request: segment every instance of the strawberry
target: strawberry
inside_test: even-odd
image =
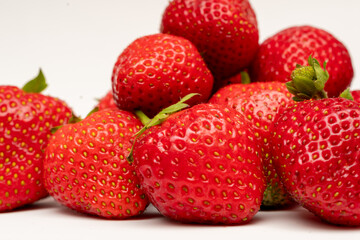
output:
[[[296,63],[303,65],[306,64],[307,57],[311,54],[321,62],[328,62],[327,69],[330,75],[330,77],[326,85],[325,90],[329,97],[336,97],[350,85],[353,77],[353,69],[349,53],[344,45],[332,35],[324,30],[309,26],[299,26],[286,29],[269,38],[262,43],[250,68],[250,74],[252,81],[259,81],[264,82],[275,81],[286,82],[291,81],[289,77],[292,71],[296,67]]]
[[[114,66],[112,78],[113,93],[115,102],[120,109],[131,111],[139,109],[149,116],[153,116],[163,108],[178,101],[182,97],[192,92],[196,92],[200,94],[190,100],[189,104],[193,105],[198,103],[207,101],[211,93],[213,82],[213,78],[211,74],[194,45],[189,41],[183,38],[166,34],[156,34],[139,38],[133,42],[122,52]]]
[[[325,98],[324,84],[328,76],[327,70],[322,70],[318,62],[309,57],[309,66],[304,67],[300,66],[292,73],[292,82],[288,82],[288,90],[295,94],[294,100],[300,101],[282,110],[275,119],[274,133],[271,139],[273,146],[273,161],[280,177],[285,187],[295,200],[325,221],[334,224],[353,226],[360,226],[360,106],[357,102],[341,98]]]
[[[42,181],[44,151],[51,134],[50,130],[54,127],[68,122],[71,116],[71,110],[64,102],[58,99],[40,94],[40,92],[47,87],[44,76],[40,70],[38,76],[23,87],[23,89],[13,86],[0,86],[0,189],[0,212],[11,210],[36,201],[48,195]]]
[[[286,206],[292,203],[291,199],[287,194],[282,185],[271,160],[270,148],[271,144],[269,140],[272,130],[273,121],[280,109],[287,106],[292,102],[291,97],[292,96],[288,91],[284,83],[276,82],[266,82],[268,83],[256,82],[258,83],[242,84],[235,84],[229,85],[219,90],[209,101],[209,103],[218,104],[237,110],[243,117],[244,121],[246,121],[253,130],[255,134],[255,139],[261,150],[261,155],[267,180],[267,189],[265,190],[262,205],[265,208],[277,208]]]
[[[200,104],[172,115],[159,126],[155,126],[146,131],[135,143],[133,155],[134,162],[142,185],[152,204],[165,216],[178,221],[217,224],[240,224],[249,222],[259,210],[265,186],[265,181],[260,160],[258,156],[258,150],[253,143],[253,134],[249,129],[248,125],[236,111],[219,105],[205,104]]]
[[[224,87],[231,84],[236,84],[238,83],[247,84],[251,82],[248,72],[245,70],[229,78],[225,79],[221,81],[215,81],[214,85],[213,92],[215,92]]]
[[[143,212],[149,202],[140,188],[138,179],[133,167],[127,162],[126,157],[132,145],[130,139],[141,127],[141,122],[131,113],[115,109],[106,109],[94,113],[83,120],[74,124],[68,124],[57,130],[51,139],[45,153],[44,168],[44,176],[45,186],[51,196],[64,205],[77,211],[107,218],[122,219],[137,215]]]
[[[116,108],[116,104],[115,104],[112,91],[108,91],[106,95],[100,99],[97,106],[99,111],[100,110],[101,110],[109,108]]]
[[[360,103],[360,90],[354,90],[350,92],[352,93],[351,94],[353,98],[353,100]]]
[[[219,81],[232,76],[239,72],[248,66],[253,58],[258,48],[259,33],[255,13],[248,0],[173,0],[168,5],[163,14],[161,26],[161,32],[180,36],[190,40],[196,46],[215,77]]]

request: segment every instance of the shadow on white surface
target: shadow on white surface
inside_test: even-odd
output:
[[[359,232],[360,228],[360,226],[356,227],[352,227],[342,226],[330,224],[322,220],[307,210],[301,207],[298,207],[298,208],[294,210],[294,216],[297,217],[297,223],[300,225],[297,227],[303,228],[320,230],[331,231],[340,231],[338,230],[345,231],[354,231]]]
[[[150,205],[143,214],[133,217],[126,219],[110,219],[99,217],[95,215],[92,215],[78,212],[74,210],[62,205],[58,203],[54,204],[57,205],[57,210],[56,208],[55,213],[64,217],[74,217],[86,219],[89,219],[97,221],[138,221],[151,219],[156,218],[162,218],[162,216],[154,207]]]
[[[34,203],[25,205],[23,206],[7,212],[0,212],[0,216],[3,215],[17,213],[32,211],[45,209],[54,208],[56,207],[56,203],[51,201],[49,201],[50,197],[46,197]]]
[[[246,228],[265,225],[272,225],[274,229],[283,229],[285,225],[287,231],[297,231],[300,229],[306,229],[309,231],[332,231],[336,232],[340,231],[349,232],[354,231],[359,232],[360,227],[349,227],[334,225],[325,222],[307,210],[300,206],[296,205],[289,206],[283,209],[272,209],[260,210],[249,223],[241,225],[230,225],[226,226],[218,224],[219,225],[188,223],[179,222],[162,216],[154,206],[150,204],[144,213],[138,216],[123,220],[107,219],[95,216],[77,212],[58,203],[52,197],[47,197],[35,203],[22,207],[10,212],[0,213],[0,217],[9,214],[39,213],[41,211],[51,211],[52,216],[57,216],[61,218],[78,218],[87,221],[129,222],[139,222],[143,228],[149,227],[154,228],[158,227],[160,228],[165,226],[179,228],[239,228],[246,227]],[[145,220],[151,220],[151,224],[141,224]]]

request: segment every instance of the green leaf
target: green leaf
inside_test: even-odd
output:
[[[308,59],[308,64],[309,66],[313,66],[314,64],[314,62],[312,56],[310,55]]]
[[[354,100],[349,88],[348,88],[342,92],[339,97],[344,98],[350,100]]]
[[[82,118],[78,116],[73,113],[72,112],[72,117],[70,118],[68,123],[71,124],[73,124],[79,122],[83,120]]]
[[[87,114],[86,118],[87,117],[94,113],[99,111],[99,107],[95,107]]]
[[[315,86],[318,91],[319,91],[323,90],[327,81],[329,77],[329,75],[327,71],[322,69],[319,63],[316,61],[317,63],[314,64],[314,68],[316,76]]]
[[[182,103],[179,102],[178,104],[169,106],[169,107],[162,110],[159,114],[170,114],[176,112],[189,106],[188,104]]]
[[[137,132],[133,137],[135,137],[130,153],[127,158],[127,161],[131,164],[133,161],[133,153],[134,145],[137,139],[148,129],[152,127],[160,124],[167,119],[170,115],[183,109],[189,106],[189,105],[184,103],[193,97],[201,94],[195,93],[191,93],[180,99],[180,101],[166,108],[161,111],[155,116],[150,120],[143,112],[139,110],[134,112],[141,120],[144,125],[144,127]]]
[[[314,63],[314,66],[316,64],[320,66],[320,64],[317,59],[313,58],[312,59]]]
[[[325,85],[324,81],[319,80],[315,80],[317,81],[314,81],[314,85],[317,90],[320,91],[324,89]]]
[[[245,71],[243,71],[240,73],[241,77],[241,83],[243,84],[247,84],[251,83],[251,80],[249,74]]]
[[[293,78],[293,84],[297,90],[298,92],[303,93],[307,95],[308,95],[312,96],[314,92],[314,82],[310,79],[305,76],[297,76]]]
[[[293,85],[292,81],[288,81],[290,82],[286,82],[286,86],[288,90],[291,94],[296,95],[297,94],[297,90],[296,89]]]
[[[294,96],[292,99],[294,100],[292,101],[301,102],[305,100],[298,97]]]
[[[304,100],[308,100],[311,99],[311,96],[308,95],[303,93],[299,93],[298,95],[297,93],[297,97]]]
[[[197,95],[201,95],[198,93],[191,93],[182,98],[180,100],[178,103],[183,103],[187,101],[193,97]],[[175,106],[177,104],[176,102]]]
[[[63,126],[59,125],[61,126],[57,126],[50,129],[51,134],[53,134],[61,128]]]
[[[41,69],[40,69],[37,77],[36,77],[25,84],[22,89],[23,90],[28,93],[39,93],[43,91],[47,86],[47,84],[44,76]]]

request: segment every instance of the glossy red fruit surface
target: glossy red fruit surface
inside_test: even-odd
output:
[[[101,110],[109,108],[117,108],[116,104],[115,104],[112,91],[109,91],[106,95],[99,100],[98,105],[99,110]]]
[[[360,103],[360,90],[355,90],[351,91],[351,94],[354,100],[355,101],[359,103]]]
[[[326,68],[329,73],[330,77],[326,84],[325,90],[330,97],[338,97],[342,91],[349,87],[353,77],[353,69],[349,52],[343,44],[331,34],[321,29],[310,26],[296,26],[284,30],[265,40],[261,45],[251,66],[250,74],[252,81],[259,81],[264,82],[275,81],[286,82],[290,81],[290,74],[295,69],[296,64],[305,65],[310,54],[320,62],[327,62]]]
[[[44,173],[45,185],[51,196],[63,205],[80,212],[108,218],[122,219],[137,215],[143,212],[149,202],[141,189],[133,166],[128,163],[126,159],[132,145],[130,139],[143,125],[131,113],[114,109],[106,109],[95,113],[78,123],[65,125],[57,131],[51,139],[47,148],[44,164]]]
[[[152,203],[163,215],[178,221],[217,224],[240,224],[249,222],[259,210],[265,186],[265,181],[257,147],[253,143],[253,134],[247,125],[236,111],[219,105],[205,104],[200,104],[171,116],[159,126],[152,127],[136,142],[134,150],[134,162],[142,184]]]
[[[276,119],[274,134],[272,138],[274,163],[285,187],[295,200],[325,221],[335,224],[355,226],[360,226],[360,136],[360,107],[358,103],[341,98],[334,98],[296,103],[283,111]]]
[[[36,93],[27,93],[15,86],[0,86],[0,212],[10,210],[34,202],[48,195],[42,181],[44,151],[51,135],[51,128],[67,123],[72,114],[70,108],[63,102],[55,98]]]
[[[113,93],[115,102],[120,109],[132,111],[136,109],[142,110],[147,116],[152,117],[164,108],[179,101],[180,99],[190,93],[199,93],[200,95],[193,98],[188,102],[191,105],[207,101],[211,93],[213,85],[213,77],[196,48],[191,42],[183,38],[166,34],[156,34],[139,38],[129,45],[122,53],[115,64],[113,71],[112,80]]]
[[[243,117],[244,121],[246,121],[255,133],[255,139],[261,150],[261,156],[264,166],[264,170],[267,181],[267,189],[265,190],[262,205],[265,207],[280,207],[288,205],[292,203],[291,199],[283,187],[279,177],[274,167],[271,157],[271,143],[269,140],[273,130],[272,126],[275,118],[281,109],[293,102],[291,99],[292,95],[288,91],[284,83],[276,82],[269,82],[265,83],[261,82],[245,84],[234,84],[226,86],[215,93],[209,101],[209,103],[219,104],[237,110]]]
[[[255,13],[248,0],[173,0],[169,4],[164,12],[161,27],[161,32],[181,36],[193,42],[205,60],[208,66],[218,81],[232,76],[248,66],[253,58],[258,48],[258,43],[259,35]]]

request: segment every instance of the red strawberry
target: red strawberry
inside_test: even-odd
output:
[[[265,186],[265,182],[257,148],[253,144],[253,135],[248,126],[235,110],[225,108],[219,105],[200,104],[170,116],[161,125],[150,128],[135,144],[133,156],[136,169],[142,184],[153,205],[164,215],[172,219],[186,222],[234,224],[248,223],[259,210]]]
[[[355,226],[360,226],[360,106],[357,102],[341,98],[329,98],[331,99],[308,100],[294,104],[280,112],[275,119],[274,132],[271,142],[273,143],[273,161],[284,185],[293,198],[306,208],[325,221],[335,224]],[[292,74],[293,81],[288,84],[290,91],[296,94],[295,100],[307,99],[309,90],[314,90],[316,98],[324,94],[323,85],[317,81],[326,81],[327,73],[322,71],[318,62],[314,61],[311,67],[299,67]]]
[[[225,79],[221,81],[215,81],[214,85],[213,92],[217,91],[222,88],[228,85],[233,84],[241,83],[242,84],[247,84],[251,82],[250,78],[248,74],[247,70],[245,70],[227,79]]]
[[[271,144],[269,140],[272,130],[273,121],[280,109],[287,106],[292,102],[291,97],[292,96],[288,91],[284,83],[275,82],[259,83],[241,84],[234,84],[226,86],[213,95],[209,102],[210,103],[218,104],[235,109],[242,115],[244,120],[251,126],[255,134],[255,138],[260,147],[262,152],[261,155],[264,166],[264,170],[267,180],[267,188],[264,193],[264,197],[262,203],[263,207],[281,207],[292,203],[291,199],[287,194],[282,185],[271,160],[270,148]]]
[[[101,110],[109,108],[116,108],[116,104],[115,104],[112,91],[109,91],[106,95],[99,100],[98,105],[98,109]]]
[[[165,34],[156,34],[137,39],[127,47],[119,57],[114,67],[112,76],[113,92],[115,102],[120,109],[132,111],[136,109],[140,109],[148,115],[153,116],[163,108],[178,101],[182,97],[190,93],[195,92],[201,94],[190,100],[189,104],[193,105],[198,103],[207,101],[211,93],[213,82],[213,78],[211,74],[194,45],[187,40],[182,38]]]
[[[161,32],[181,36],[193,42],[200,52],[217,80],[224,79],[236,74],[249,65],[255,54],[258,48],[258,42],[259,36],[256,17],[250,3],[246,0],[174,0],[170,2],[163,15],[161,27]]]
[[[353,100],[360,103],[360,90],[354,90],[350,92],[352,93],[351,94],[353,98]]]
[[[0,86],[0,189],[0,212],[7,211],[33,202],[48,195],[42,181],[44,151],[51,134],[51,128],[67,123],[71,116],[71,111],[65,103],[55,98],[43,95],[39,93],[46,87],[45,79],[41,71],[39,75],[33,80],[26,84],[23,89],[13,86]]]
[[[140,188],[138,179],[132,166],[127,162],[126,158],[132,145],[130,139],[141,127],[141,122],[130,113],[115,109],[107,109],[94,113],[78,123],[65,125],[56,132],[51,139],[45,153],[44,170],[45,187],[54,198],[62,204],[72,209],[85,213],[92,214],[107,218],[124,219],[139,214],[144,211],[148,202],[143,192]]]
[[[252,64],[250,73],[252,81],[260,81],[264,82],[275,81],[286,82],[291,81],[289,77],[292,71],[295,67],[297,63],[302,65],[306,64],[307,58],[310,54],[322,62],[329,62],[327,67],[330,77],[326,85],[325,90],[330,97],[336,97],[350,85],[353,77],[353,70],[350,56],[345,46],[333,36],[329,33],[323,30],[309,26],[300,26],[298,27],[292,27],[284,30],[267,39],[264,43],[262,43]]]

